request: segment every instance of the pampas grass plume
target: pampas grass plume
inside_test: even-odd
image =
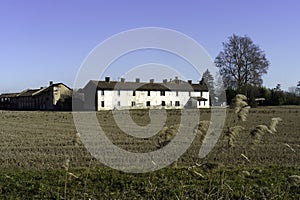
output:
[[[269,127],[269,129],[273,132],[271,133],[275,133],[278,131],[276,129],[278,124],[280,124],[278,123],[282,121],[282,119],[278,117],[275,118],[272,118],[271,123]]]
[[[278,117],[274,118],[273,117],[269,126],[264,125],[260,125],[256,126],[256,128],[250,132],[251,136],[255,139],[255,143],[256,143],[260,142],[261,138],[264,134],[274,134],[278,131],[276,129],[279,122],[283,120],[282,119]],[[285,145],[288,147],[290,146]]]
[[[246,106],[242,108],[238,114],[238,118],[243,121],[246,121],[247,120],[247,116],[251,107],[250,106]]]
[[[194,131],[197,135],[198,131],[201,135],[205,135],[206,134],[208,130],[210,125],[211,125],[212,122],[207,120],[202,120],[204,121],[200,121],[198,126],[196,126]]]
[[[228,143],[229,147],[233,147],[234,145],[234,141],[235,143],[236,138],[245,128],[241,126],[238,125],[233,127],[228,128],[227,132],[226,133],[226,134],[228,138]]]
[[[75,146],[79,146],[81,144],[80,137],[80,133],[77,132],[73,138],[73,141],[72,141]]]
[[[259,143],[261,140],[262,136],[268,133],[271,133],[272,135],[272,131],[269,128],[268,126],[264,125],[257,125],[254,130],[251,131],[250,134],[254,139],[254,143]]]
[[[179,124],[175,124],[177,125],[173,125],[169,127],[167,127],[167,126],[163,128],[161,132],[161,136],[159,138],[157,143],[157,147],[159,147],[159,148],[163,146],[164,146],[170,142],[179,131]]]
[[[235,113],[239,115],[238,116],[239,120],[246,121],[247,117],[247,116],[249,112],[250,107],[246,101],[247,101],[247,97],[246,96],[241,94],[237,94],[234,99],[235,105],[234,110],[235,108]]]

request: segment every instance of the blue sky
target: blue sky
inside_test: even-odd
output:
[[[221,1],[212,0],[202,1],[180,1],[170,0],[160,1],[156,0],[148,1],[135,0],[119,1],[112,0],[108,1],[50,0],[41,1],[37,0],[0,0],[0,7],[0,93],[18,91],[28,88],[37,88],[48,84],[49,80],[56,82],[64,82],[71,87],[81,64],[92,49],[110,36],[129,29],[144,27],[162,27],[176,30],[190,36],[202,45],[210,55],[214,59],[222,49],[222,44],[231,34],[247,35],[264,51],[270,63],[268,74],[263,77],[265,87],[275,87],[277,83],[281,84],[283,89],[296,85],[300,78],[300,59],[298,59],[300,51],[300,1],[289,1],[260,0],[248,1],[233,0]],[[111,76],[118,77],[117,72]]]

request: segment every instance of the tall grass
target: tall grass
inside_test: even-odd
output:
[[[268,134],[275,134],[277,131],[277,126],[282,119],[278,117],[274,118],[272,118],[269,126],[265,125],[257,125],[250,133],[253,139],[254,139],[254,143],[259,143],[262,139],[263,135]]]
[[[273,117],[275,118],[271,118],[271,121],[269,126],[265,125],[257,125],[254,129],[250,131],[250,135],[253,140],[252,144],[256,144],[259,143],[262,139],[263,135],[268,134],[274,134],[277,132],[277,128],[278,124],[282,121],[282,119],[278,117]],[[241,94],[237,94],[233,100],[234,102],[234,110],[236,114],[239,121],[245,122],[247,121],[247,117],[249,113],[250,107],[247,102],[247,98],[246,96]],[[239,125],[235,125],[235,126],[227,128],[226,135],[228,138],[228,146],[230,147],[234,147],[236,140],[237,136],[242,133],[245,129],[243,126]]]
[[[249,112],[250,108],[250,107],[247,102],[247,98],[246,96],[241,94],[237,94],[234,99],[234,108],[235,112],[237,115],[238,119],[242,121],[246,121],[247,120],[247,116]]]
[[[236,125],[238,126],[235,126],[228,128],[227,132],[226,130],[226,135],[228,138],[228,147],[234,147],[236,139],[238,136],[238,135],[242,134],[240,133],[246,129],[242,126]]]

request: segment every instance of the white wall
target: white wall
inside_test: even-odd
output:
[[[201,92],[178,92],[178,97],[176,91],[165,91],[165,96],[161,96],[161,91],[150,91],[150,96],[148,96],[148,91],[136,91],[133,97],[133,91],[129,91],[123,90],[119,91],[115,90],[105,90],[103,96],[101,90],[97,90],[98,100],[98,110],[124,109],[135,108],[160,108],[164,107],[166,109],[180,109],[184,107],[187,102],[190,98],[190,96],[195,97],[201,97]],[[208,100],[204,103],[203,101],[197,103],[197,108],[209,108],[209,92],[202,92],[202,96]],[[180,106],[175,106],[176,101],[180,102]],[[150,107],[147,106],[145,102],[150,101]],[[162,101],[165,101],[165,106],[162,106]],[[135,106],[132,108],[132,102],[135,102]],[[102,101],[104,101],[104,107],[102,107]]]

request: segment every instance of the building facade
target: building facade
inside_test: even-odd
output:
[[[72,91],[69,87],[62,83],[57,83],[53,84],[51,80],[48,87],[42,87],[39,89],[28,89],[23,91],[19,93],[15,93],[5,94],[0,95],[0,109],[21,110],[66,110],[66,109],[70,110],[71,106],[67,104],[66,100],[69,100],[68,104],[70,104],[70,100],[72,95]]]
[[[110,81],[110,77],[106,77],[104,81],[91,81],[83,88],[85,100],[84,98],[85,109],[101,111],[99,110],[126,109],[171,109],[194,108],[210,108],[209,93],[207,86],[202,82],[196,83],[192,83],[192,81],[185,82],[176,78],[172,81],[163,80],[163,83],[155,83],[153,79],[148,82],[142,82],[138,79],[134,82],[126,82],[122,78],[120,82],[114,81]]]

